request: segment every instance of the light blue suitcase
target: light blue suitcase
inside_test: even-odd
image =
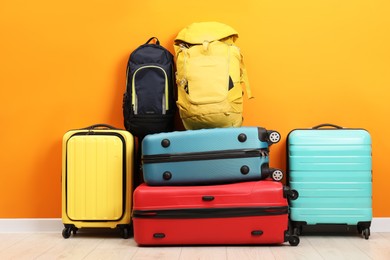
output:
[[[279,181],[283,179],[283,171],[269,167],[269,146],[280,141],[280,135],[277,131],[269,130],[259,127],[241,127],[235,128],[231,128],[221,128],[194,130],[180,131],[147,135],[142,142],[142,166],[144,181],[150,185],[200,185],[249,181],[264,179],[271,176],[274,180]]]
[[[328,124],[324,124],[308,129],[296,129],[291,131],[287,138],[287,159],[288,163],[287,172],[287,184],[299,193],[299,198],[291,202],[290,217],[296,233],[300,234],[303,225],[337,224],[342,225],[356,225],[359,232],[367,239],[369,238],[372,215],[372,169],[371,138],[369,132],[363,129],[350,129]]]

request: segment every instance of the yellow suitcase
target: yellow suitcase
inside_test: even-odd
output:
[[[71,233],[75,234],[79,228],[118,228],[124,238],[128,238],[131,228],[132,188],[133,150],[133,137],[128,131],[117,129],[105,124],[98,124],[82,129],[67,131],[63,137],[62,150],[62,221],[65,227],[62,232],[63,238],[69,238]]]

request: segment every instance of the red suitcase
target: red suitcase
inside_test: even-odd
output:
[[[298,194],[279,182],[269,181],[253,181],[229,184],[202,186],[149,186],[142,184],[136,188],[134,195],[133,216],[134,240],[140,245],[183,245],[190,244],[194,245],[209,244],[217,245],[226,244],[279,244],[287,241],[294,246],[299,245],[299,238],[289,230],[288,209],[288,199],[296,199]]]

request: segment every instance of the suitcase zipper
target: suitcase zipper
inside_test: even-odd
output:
[[[155,163],[174,162],[193,161],[206,160],[229,159],[240,158],[263,157],[268,157],[268,151],[261,149],[247,149],[243,150],[224,150],[205,152],[182,153],[172,154],[143,155],[142,159],[143,163]]]
[[[133,210],[132,217],[135,218],[150,218],[173,219],[182,219],[205,218],[222,218],[237,217],[260,216],[268,216],[281,215],[288,214],[288,206],[276,206],[274,207],[248,207],[226,208],[211,208],[189,209],[178,209],[156,210]]]

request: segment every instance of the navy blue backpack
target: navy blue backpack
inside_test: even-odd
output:
[[[129,58],[127,66],[127,74],[126,89],[123,99],[123,106],[124,124],[125,128],[135,136],[142,139],[148,134],[173,131],[174,125],[174,117],[176,109],[176,99],[174,89],[175,84],[174,65],[174,60],[173,56],[168,50],[161,46],[159,41],[156,37],[152,37],[144,44],[140,46],[132,52]],[[150,42],[154,39],[154,43]]]

